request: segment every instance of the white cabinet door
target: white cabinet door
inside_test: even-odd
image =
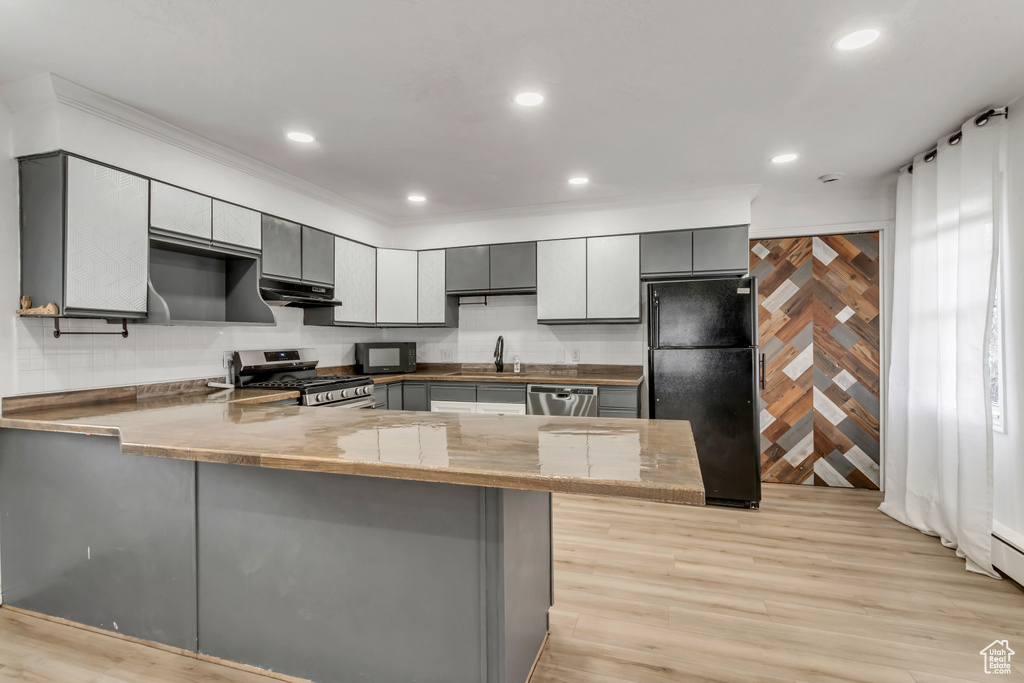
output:
[[[150,198],[151,203],[150,223],[152,227],[209,240],[212,235],[212,217],[211,198],[186,190],[152,180]]]
[[[67,174],[67,202],[65,308],[132,313],[145,313],[147,309],[148,265],[149,246],[148,234],[149,180],[69,156]]]
[[[335,297],[342,301],[342,306],[334,308],[334,320],[339,323],[374,324],[376,320],[376,283],[377,257],[375,248],[338,237],[335,246]]]
[[[563,240],[541,241],[537,243],[537,298],[538,320],[545,321],[568,320],[584,320],[587,316],[587,240],[584,238]]]
[[[640,290],[639,235],[587,238],[587,318],[592,321],[613,320],[640,320]]]
[[[385,249],[377,249],[377,323],[381,325],[388,324],[417,324],[418,316],[417,276],[418,260],[416,251]]]
[[[504,415],[526,415],[526,404],[496,403],[476,403],[476,413],[481,414]]]
[[[431,412],[464,413],[476,413],[478,404],[470,402],[450,401],[431,401]]]
[[[260,249],[262,243],[261,214],[256,211],[218,200],[213,200],[213,240],[218,242],[255,249]]]
[[[418,323],[423,324],[445,324],[446,301],[445,282],[445,249],[418,252]]]

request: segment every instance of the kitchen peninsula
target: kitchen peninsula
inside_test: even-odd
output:
[[[692,434],[687,422],[350,410],[257,403],[258,391],[226,391],[103,403],[6,406],[0,422],[0,503],[4,596],[10,605],[217,658],[316,680],[334,680],[342,670],[351,680],[524,681],[545,639],[551,594],[550,492],[585,493],[701,506],[705,497]],[[267,402],[283,395],[266,392]]]

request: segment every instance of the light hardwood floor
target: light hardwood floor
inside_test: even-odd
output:
[[[531,683],[711,682],[860,681],[867,683],[946,683],[987,680],[978,651],[993,640],[1007,638],[1020,654],[1015,675],[995,680],[1024,680],[1024,594],[1010,584],[968,573],[950,550],[876,512],[879,493],[768,484],[760,511],[686,507],[564,495],[555,497],[555,606],[551,614],[552,634]],[[0,609],[0,681],[141,683],[197,681],[267,683],[274,679],[15,613]]]
[[[876,492],[775,484],[765,486],[762,510],[690,508],[629,501],[563,496],[555,497],[555,606],[552,612],[552,634],[531,683],[592,683],[710,681],[732,682],[859,681],[866,683],[951,683],[962,680],[1024,680],[1024,593],[1010,583],[966,572],[962,561],[937,541],[903,526],[875,510],[882,496]],[[1020,654],[1014,676],[986,677],[979,651],[997,638],[1007,638]]]

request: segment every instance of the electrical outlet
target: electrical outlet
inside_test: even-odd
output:
[[[555,362],[560,364],[565,362],[565,352],[563,348],[558,348],[555,353]]]
[[[232,352],[224,352],[222,359],[222,368],[226,369],[230,368],[233,358]]]
[[[573,363],[580,363],[580,349],[574,347],[571,351],[571,358]]]
[[[442,348],[442,361],[447,362],[451,362],[453,358],[453,353],[452,349],[448,348]]]

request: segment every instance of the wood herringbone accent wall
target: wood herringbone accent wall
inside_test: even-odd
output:
[[[766,387],[761,393],[761,426],[762,476],[764,481],[867,488],[879,487],[879,245],[877,233],[858,234],[751,241],[750,271],[759,280],[759,327],[760,351],[766,358]]]

